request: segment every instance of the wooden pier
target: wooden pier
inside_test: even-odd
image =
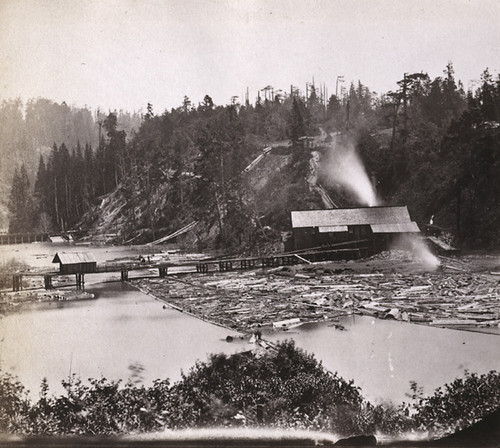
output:
[[[36,272],[25,272],[13,275],[13,291],[21,291],[23,276],[38,277],[44,277],[44,288],[48,290],[53,288],[53,277],[75,275],[77,289],[85,289],[85,275],[108,273],[120,273],[120,280],[124,282],[129,280],[129,272],[133,271],[158,270],[158,276],[163,277],[170,275],[201,273],[226,272],[226,271],[276,267],[323,261],[333,261],[359,258],[362,252],[358,247],[353,249],[343,249],[307,252],[298,254],[285,254],[262,257],[255,257],[230,259],[200,260],[178,264],[164,262],[156,263],[108,263],[97,266],[93,272],[87,272],[67,273],[54,271]]]
[[[362,251],[358,248],[350,249],[342,249],[321,251],[303,252],[299,254],[286,254],[263,257],[256,257],[240,259],[217,260],[201,261],[196,264],[196,271],[200,273],[231,271],[232,270],[241,270],[285,266],[323,261],[333,261],[347,259],[359,259]]]

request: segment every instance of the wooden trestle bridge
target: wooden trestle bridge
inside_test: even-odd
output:
[[[0,234],[0,245],[23,244],[27,243],[40,242],[44,242],[48,241],[50,237],[48,233],[17,233],[13,234]]]
[[[285,266],[322,261],[328,261],[360,258],[360,248],[350,248],[332,250],[307,252],[298,254],[279,254],[271,256],[228,259],[205,259],[182,263],[170,263],[166,262],[150,263],[108,263],[97,265],[91,273],[83,271],[70,274],[56,271],[21,272],[13,275],[13,291],[22,291],[22,277],[43,277],[45,290],[53,289],[53,277],[76,275],[76,289],[84,289],[86,275],[121,272],[120,281],[129,281],[129,271],[145,271],[158,270],[159,277],[165,277],[169,275],[200,273],[208,273]]]

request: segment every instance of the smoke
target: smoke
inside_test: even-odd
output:
[[[380,204],[374,188],[368,176],[361,160],[356,152],[354,145],[349,141],[340,143],[338,137],[332,144],[328,154],[323,158],[321,170],[322,180],[330,187],[342,187],[357,199],[360,205],[369,206],[375,206]]]

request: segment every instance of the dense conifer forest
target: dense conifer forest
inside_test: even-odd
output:
[[[386,204],[408,204],[411,215],[420,224],[432,222],[452,233],[456,244],[466,248],[492,248],[500,245],[500,123],[500,78],[494,79],[486,68],[475,88],[467,91],[454,77],[453,66],[449,63],[442,76],[432,79],[424,73],[403,74],[395,91],[377,95],[359,81],[327,98],[322,87],[309,83],[306,94],[293,87],[286,92],[268,86],[253,103],[247,100],[240,104],[235,97],[229,105],[215,105],[208,93],[198,105],[185,96],[182,106],[159,112],[149,103],[144,114],[119,112],[95,113],[42,99],[33,100],[24,105],[18,100],[4,101],[0,107],[0,142],[3,209],[2,226],[10,232],[58,232],[77,228],[116,235],[116,241],[146,242],[159,238],[192,222],[198,222],[195,240],[198,247],[223,247],[243,252],[260,242],[279,239],[279,232],[289,229],[289,212],[294,209],[323,208],[320,196],[306,183],[311,155],[303,137],[324,136],[323,144],[328,145],[329,133],[341,132],[351,139],[382,202]],[[262,179],[245,175],[245,168],[271,143],[275,160],[282,161]],[[356,200],[330,186],[328,192],[344,206],[356,205]]]

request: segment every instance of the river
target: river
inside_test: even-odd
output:
[[[285,338],[294,339],[297,345],[316,356],[326,368],[346,379],[354,379],[356,385],[362,388],[363,396],[375,403],[390,401],[397,403],[408,400],[406,394],[410,392],[410,381],[415,381],[422,387],[425,394],[432,394],[435,389],[463,375],[466,369],[471,372],[486,373],[491,370],[500,370],[499,335],[476,333],[438,328],[392,320],[382,320],[366,316],[350,316],[341,321],[346,330],[339,330],[327,323],[313,324],[305,324],[288,332],[290,334],[279,333],[265,334],[266,338],[272,341],[279,341]]]
[[[160,378],[180,379],[181,371],[187,372],[198,360],[205,361],[209,353],[231,353],[250,348],[247,342],[237,338],[234,332],[168,308],[164,304],[128,285],[120,282],[109,282],[119,278],[119,273],[86,275],[86,291],[95,294],[97,300],[68,301],[45,303],[36,303],[24,306],[18,312],[4,316],[0,321],[0,368],[16,375],[31,392],[31,396],[36,398],[41,380],[46,377],[52,392],[60,394],[63,390],[60,382],[73,373],[85,379],[95,377],[126,381],[133,372],[132,366],[141,366],[144,384],[151,384],[153,380]],[[117,258],[129,257],[133,258],[155,251],[149,247],[134,246],[128,247],[83,247],[74,245],[40,244],[0,246],[0,262],[15,258],[37,268],[56,268],[51,263],[56,251],[69,252],[88,251],[94,255],[98,263]],[[235,335],[234,342],[226,343],[227,335]]]
[[[162,303],[126,284],[105,282],[117,274],[87,275],[86,290],[95,294],[98,300],[75,301],[32,304],[0,319],[0,365],[3,370],[16,374],[36,399],[42,377],[48,379],[51,393],[62,392],[61,380],[74,373],[85,379],[90,377],[127,380],[134,373],[134,366],[142,367],[141,376],[146,385],[158,378],[180,379],[181,370],[186,372],[198,360],[206,360],[209,353],[232,353],[253,348],[248,342],[237,338],[231,343],[226,342],[226,335],[235,336],[234,332],[202,321],[186,314],[164,307]],[[416,381],[427,393],[463,374],[464,369],[483,374],[492,369],[499,370],[498,336],[442,329],[393,321],[383,321],[367,317],[357,316],[344,319],[345,331],[338,330],[328,323],[304,325],[287,332],[267,332],[264,337],[272,341],[294,339],[298,346],[315,355],[327,369],[337,372],[346,379],[353,379],[365,397],[375,402],[392,401],[399,403],[406,400],[410,380]],[[36,267],[48,267],[56,251],[81,251],[82,247],[65,245],[33,244],[13,246],[0,246],[0,261],[14,257]],[[153,249],[141,247],[93,247],[84,249],[93,252],[98,262],[116,258],[135,257]]]
[[[224,338],[232,332],[168,308],[163,308],[163,304],[127,285],[117,282],[91,286],[86,290],[96,294],[97,300],[39,303],[24,307],[20,312],[7,315],[1,320],[0,335],[0,364],[3,369],[17,375],[25,386],[32,391],[38,391],[41,379],[47,377],[52,392],[61,393],[60,380],[73,373],[85,379],[90,378],[127,379],[132,373],[130,366],[141,366],[144,383],[151,384],[154,379],[161,378],[179,379],[181,370],[187,371],[198,360],[206,360],[208,353],[217,352],[232,353],[247,346],[246,342],[237,339],[229,345]]]

